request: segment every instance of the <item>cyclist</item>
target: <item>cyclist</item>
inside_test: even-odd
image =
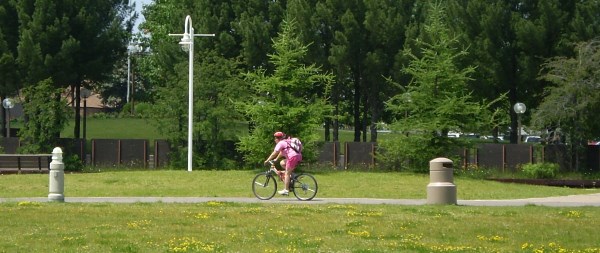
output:
[[[281,167],[285,168],[284,172],[277,171],[278,174],[284,173],[284,182],[285,188],[277,193],[284,195],[289,195],[289,185],[291,174],[302,159],[301,153],[297,152],[290,146],[290,142],[286,140],[286,135],[282,132],[274,132],[274,140],[276,144],[274,150],[268,158],[266,159],[265,164],[274,159],[275,161],[282,157],[285,157],[280,162]]]

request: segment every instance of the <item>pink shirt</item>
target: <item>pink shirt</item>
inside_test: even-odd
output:
[[[274,149],[275,153],[276,152],[282,151],[283,156],[286,158],[287,158],[300,155],[292,148],[290,147],[289,140],[287,139],[282,139],[282,140],[278,142]]]

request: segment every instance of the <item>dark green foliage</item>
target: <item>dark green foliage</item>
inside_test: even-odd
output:
[[[195,122],[194,127],[199,139],[203,141],[199,143],[200,145],[199,155],[195,160],[201,167],[208,168],[226,168],[230,169],[240,167],[233,154],[235,149],[235,145],[227,145],[227,143],[237,141],[236,131],[239,129],[241,114],[236,113],[235,101],[244,100],[245,96],[244,84],[239,73],[239,62],[218,56],[211,54],[203,56],[204,60],[201,65],[199,77],[195,86],[195,90],[194,94],[199,98],[195,103]]]
[[[571,58],[565,57],[556,57],[548,60],[543,66],[544,73],[541,78],[554,84],[546,89],[546,95],[542,102],[533,115],[533,122],[538,129],[548,128],[559,131],[568,136],[567,142],[571,144],[571,152],[580,154],[575,159],[586,156],[587,141],[600,137],[600,120],[598,120],[598,113],[600,109],[600,66],[600,40],[593,40],[588,42],[576,45],[574,49],[575,56]],[[577,166],[581,165],[578,160]]]
[[[457,62],[462,57],[468,54],[465,50],[457,49],[458,41],[451,33],[445,23],[443,6],[439,4],[431,4],[431,10],[425,24],[423,37],[428,39],[418,40],[414,43],[421,48],[420,57],[408,49],[404,53],[412,60],[404,71],[413,77],[405,92],[395,96],[386,103],[387,109],[397,116],[397,120],[392,124],[392,129],[402,134],[380,141],[386,152],[382,156],[382,162],[388,166],[409,168],[419,171],[427,167],[429,160],[442,156],[446,157],[450,156],[452,151],[464,147],[465,143],[458,139],[446,136],[449,131],[463,131],[473,129],[478,129],[481,122],[488,122],[493,117],[488,111],[489,104],[480,103],[475,100],[466,87],[475,68],[471,67],[461,69]]]
[[[316,130],[320,128],[324,118],[331,113],[331,109],[326,100],[333,77],[329,74],[323,74],[319,68],[313,65],[308,66],[302,63],[307,51],[307,47],[301,43],[296,35],[295,21],[288,21],[283,23],[281,32],[274,42],[275,53],[270,55],[270,63],[274,65],[274,74],[268,74],[264,68],[246,74],[247,89],[254,91],[253,97],[239,103],[240,108],[250,121],[254,123],[249,136],[245,136],[241,138],[239,149],[246,154],[246,161],[252,164],[262,163],[272,151],[274,146],[272,134],[277,131],[282,131],[291,136],[298,137],[303,141],[304,147],[303,155],[306,162],[316,157],[316,144],[319,139]],[[323,92],[316,94],[310,90],[319,89]]]
[[[467,64],[472,64],[478,67],[470,84],[474,97],[491,100],[499,94],[508,93],[508,102],[494,106],[510,117],[510,124],[502,124],[497,128],[489,128],[491,134],[511,128],[511,143],[517,143],[517,116],[511,107],[517,102],[524,102],[529,110],[522,116],[524,125],[528,125],[533,111],[541,101],[544,95],[543,90],[550,85],[546,80],[537,79],[545,58],[571,54],[569,48],[571,43],[588,40],[596,36],[600,25],[595,14],[599,10],[597,1],[521,0],[466,1],[460,0],[447,1],[449,14],[453,21],[448,23],[454,31],[461,35],[460,42],[470,46],[470,55],[463,61]]]
[[[58,142],[60,133],[66,123],[67,117],[67,104],[65,100],[61,98],[61,89],[54,88],[52,80],[48,79],[38,83],[37,85],[28,87],[23,90],[23,96],[25,97],[24,108],[24,113],[27,119],[25,122],[24,127],[19,134],[25,144],[20,151],[24,153],[50,153]]]
[[[63,156],[64,170],[66,172],[73,172],[82,171],[83,167],[84,167],[82,162],[78,155],[72,154],[64,154],[63,152]]]
[[[331,140],[329,129],[333,128],[333,140],[338,140],[337,130],[342,124],[353,127],[355,141],[366,141],[366,130],[371,126],[371,140],[376,140],[375,124],[381,122],[388,123],[408,113],[406,109],[384,110],[384,101],[404,92],[417,73],[403,71],[413,59],[424,57],[424,45],[432,45],[436,35],[426,33],[426,21],[430,13],[428,1],[401,0],[304,0],[270,1],[249,0],[233,1],[194,1],[175,0],[171,1],[158,1],[147,9],[145,26],[153,35],[147,40],[154,53],[143,70],[149,85],[156,92],[167,86],[173,93],[156,94],[155,100],[185,101],[185,65],[178,64],[187,60],[178,48],[177,39],[168,37],[167,33],[180,33],[185,15],[193,16],[196,33],[217,33],[215,38],[197,40],[197,55],[208,55],[213,52],[226,59],[235,59],[241,72],[261,73],[265,77],[273,76],[277,70],[269,56],[276,50],[273,40],[285,15],[296,20],[298,40],[308,48],[300,62],[306,65],[313,64],[336,76],[329,98],[333,106],[331,116],[320,120],[326,124],[325,140]],[[456,88],[464,93],[456,99],[442,100],[450,106],[435,110],[426,106],[429,114],[445,114],[451,128],[460,127],[463,132],[477,131],[482,134],[503,133],[510,128],[516,143],[517,118],[511,106],[516,102],[524,102],[529,109],[522,117],[523,124],[531,128],[531,116],[544,95],[543,90],[552,83],[538,78],[541,65],[547,57],[573,54],[569,49],[570,43],[588,39],[598,34],[597,1],[527,0],[503,0],[481,1],[449,0],[437,2],[444,9],[449,36],[457,41],[453,46],[459,51],[470,51],[452,59],[457,71],[469,70],[468,78],[459,81]],[[181,140],[185,140],[185,107],[165,109],[163,113],[171,116],[172,128],[165,128]],[[484,111],[471,110],[471,103],[484,105]],[[309,91],[318,96],[323,95],[323,89],[317,87]],[[507,100],[490,103],[503,94],[507,94]],[[463,107],[460,113],[445,109]],[[478,113],[485,115],[484,119],[470,116]],[[237,118],[243,124],[251,118]],[[442,127],[438,134],[444,135],[447,130]],[[460,99],[467,94],[472,97],[467,100]],[[453,84],[453,79],[439,81]],[[418,102],[428,106],[430,100]],[[197,61],[203,61],[203,57],[197,56]],[[409,121],[406,127],[415,126]],[[429,96],[414,98],[423,99]]]
[[[538,179],[552,179],[556,177],[559,171],[559,165],[554,163],[538,163],[534,164],[527,164],[523,165],[522,170],[525,175],[531,178]]]
[[[53,80],[53,85],[64,89],[71,88],[71,94],[75,101],[75,112],[79,112],[79,91],[82,86],[89,88],[90,83],[101,81],[107,78],[118,59],[123,57],[128,36],[123,25],[126,1],[118,0],[103,1],[79,0],[37,0],[33,1],[12,1],[12,8],[16,9],[19,23],[19,42],[16,46],[17,57],[16,58],[21,77],[18,88],[23,88],[37,83],[48,78]],[[79,113],[75,113],[76,124],[74,130],[75,137],[79,137]]]

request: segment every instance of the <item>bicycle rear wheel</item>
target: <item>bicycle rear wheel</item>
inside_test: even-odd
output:
[[[296,176],[294,180],[293,186],[293,192],[297,199],[305,201],[313,199],[317,195],[318,187],[316,179],[312,175],[303,173]]]
[[[277,188],[277,183],[275,179],[271,174],[267,172],[263,172],[256,175],[253,180],[252,185],[252,189],[254,194],[258,199],[265,200],[271,199],[275,195]]]

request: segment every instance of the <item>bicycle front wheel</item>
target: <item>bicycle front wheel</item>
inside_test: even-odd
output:
[[[252,189],[254,194],[258,199],[265,200],[271,199],[275,195],[277,188],[277,183],[274,177],[269,173],[260,173],[255,176],[252,183]]]
[[[308,174],[300,174],[295,177],[293,185],[293,191],[296,198],[300,200],[307,201],[312,199],[316,196],[318,189],[317,181],[312,175]]]

